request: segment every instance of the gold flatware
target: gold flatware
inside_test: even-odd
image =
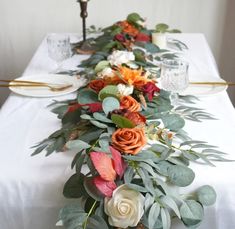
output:
[[[39,85],[37,84],[44,85],[55,85],[62,86],[62,84],[49,83],[43,82],[34,81],[20,80],[10,80],[0,79],[0,82],[12,83],[16,83],[29,84],[35,84]]]
[[[60,86],[52,86],[45,84],[26,84],[20,83],[22,84],[18,83],[12,83],[10,84],[5,84],[7,85],[0,84],[0,87],[46,87],[50,89],[48,90],[55,91],[62,91],[67,89],[73,86],[72,84],[68,85]]]
[[[235,86],[235,83],[233,82],[190,82],[190,84],[195,85],[206,85],[221,86],[225,85],[230,86]]]

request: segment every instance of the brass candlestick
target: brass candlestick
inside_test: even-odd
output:
[[[88,1],[89,0],[78,0],[78,1],[80,4],[81,11],[80,15],[82,19],[83,35],[83,42],[87,41],[86,40],[86,19],[88,15],[87,9]]]

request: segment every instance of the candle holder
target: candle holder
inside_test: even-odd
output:
[[[78,0],[78,1],[80,4],[81,11],[80,15],[82,19],[83,37],[83,42],[87,41],[86,40],[86,19],[88,15],[87,9],[88,1],[89,0]]]

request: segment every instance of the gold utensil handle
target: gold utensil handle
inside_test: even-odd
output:
[[[224,85],[231,86],[235,86],[235,83],[231,82],[190,82],[190,84],[197,85],[215,85],[216,87],[216,85],[220,86]]]
[[[45,84],[46,85],[42,84],[7,84],[3,85],[5,84],[0,84],[0,87],[49,87],[49,86]]]
[[[28,84],[10,84],[6,85],[8,84],[2,85],[0,83],[0,87],[46,87],[50,89],[48,90],[55,91],[62,91],[67,89],[73,86],[72,84],[68,85],[64,85],[59,87],[58,86],[54,87],[56,86],[50,86],[46,84],[45,85],[41,84],[30,84],[32,85]]]
[[[56,85],[61,86],[61,84],[48,83],[44,82],[33,81],[21,80],[10,80],[0,79],[0,82],[12,83],[16,83],[29,84],[48,85]]]

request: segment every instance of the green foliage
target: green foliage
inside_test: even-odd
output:
[[[169,114],[164,116],[163,115],[162,120],[163,121],[165,128],[167,128],[168,129],[176,132],[184,127],[185,123],[184,119],[179,115],[175,114]]]
[[[83,141],[79,140],[72,140],[68,142],[67,141],[66,146],[67,148],[72,150],[76,150],[78,152],[84,149],[86,149],[90,147],[90,145]]]
[[[127,21],[131,23],[137,23],[139,21],[144,21],[140,16],[138,13],[132,13],[127,16]]]
[[[92,215],[94,216],[89,217],[88,222],[87,229],[109,229],[108,225],[107,224],[103,218],[97,215]]]
[[[80,199],[76,202],[78,203],[72,204],[67,206],[60,210],[59,219],[62,220],[63,224],[63,226],[67,229],[75,229],[73,228],[79,229],[83,229],[83,223],[85,222],[87,215],[83,207],[83,204],[81,199]]]
[[[113,97],[107,97],[103,100],[102,105],[103,110],[107,116],[109,113],[110,112],[111,112],[116,109],[119,109],[120,108],[120,104],[119,100]]]
[[[155,226],[156,221],[158,218],[160,214],[160,209],[161,211],[160,205],[158,203],[154,203],[151,207],[149,211],[148,220],[148,225],[149,229],[154,229],[154,224]]]
[[[118,126],[116,127],[123,128],[134,128],[135,126],[135,124],[134,124],[128,119],[120,115],[112,114],[111,117],[112,122]]]
[[[181,33],[181,31],[176,29],[169,29],[169,26],[167,24],[161,23],[159,25],[158,23],[155,27],[155,32],[160,33],[167,33],[165,32],[172,33]]]
[[[182,218],[182,220],[187,227],[195,226],[199,226],[204,217],[204,210],[202,206],[197,202],[193,200],[187,200],[181,205],[180,209],[180,213]]]
[[[169,178],[170,182],[180,187],[184,187],[190,185],[193,181],[195,177],[195,173],[189,168],[184,166],[178,165],[173,165],[168,167],[167,171]]]
[[[118,98],[117,93],[118,95],[118,90],[117,86],[111,85],[104,87],[99,93],[98,98],[99,96],[99,100],[103,100],[107,97],[111,97]]]
[[[67,112],[63,117],[62,119],[62,123],[63,125],[70,124],[77,124],[81,119],[80,117],[81,113],[81,109],[77,109],[77,110],[71,112]]]
[[[109,62],[105,60],[102,60],[104,61],[100,61],[96,66],[95,69],[94,69],[96,73],[100,72],[104,69],[109,66]]]
[[[155,26],[155,28],[156,32],[163,33],[165,33],[169,28],[170,27],[166,24],[162,23],[158,24]]]
[[[65,183],[63,191],[63,195],[67,198],[80,198],[86,196],[87,196],[87,194],[85,190],[83,185],[84,179],[84,175],[82,174],[76,174],[72,175],[66,183]]]
[[[106,52],[97,52],[94,54],[89,58],[83,61],[82,61],[80,65],[78,65],[78,67],[82,67],[93,68],[100,62],[104,60],[106,60],[106,59],[109,54]],[[94,42],[94,40],[91,41]]]
[[[214,188],[208,185],[203,185],[205,186],[200,187],[196,192],[197,199],[202,205],[207,206],[213,205],[216,201],[216,193],[214,189],[212,189]]]
[[[199,226],[204,216],[203,206],[213,205],[217,197],[215,191],[211,186],[205,185],[189,195],[180,195],[176,188],[190,185],[195,177],[193,170],[189,168],[191,162],[214,166],[213,161],[230,161],[224,158],[225,154],[206,142],[191,139],[183,129],[186,119],[199,122],[204,119],[215,119],[202,109],[192,106],[198,99],[193,96],[180,96],[180,104],[177,108],[172,106],[169,92],[161,90],[150,102],[146,96],[146,105],[141,112],[147,118],[146,131],[148,136],[152,136],[155,141],[135,155],[122,154],[122,158],[128,165],[122,178],[118,177],[115,181],[117,185],[126,184],[132,189],[141,193],[145,196],[144,215],[141,221],[147,229],[169,229],[171,225],[171,218],[177,217],[182,220],[186,227],[195,228]],[[95,151],[110,154],[111,136],[117,128],[134,128],[135,124],[128,119],[120,115],[112,114],[113,110],[120,109],[120,105],[117,85],[108,85],[98,93],[88,88],[82,88],[78,90],[77,100],[69,100],[61,102],[54,101],[52,111],[61,119],[63,127],[35,146],[34,155],[45,151],[47,156],[53,153],[62,151],[66,147],[76,152],[71,167],[76,173],[71,176],[64,186],[63,193],[66,198],[78,198],[77,203],[63,208],[60,213],[60,217],[66,229],[112,229],[104,212],[104,196],[96,187],[93,180],[98,174],[90,158],[89,153]],[[122,28],[116,24],[102,30],[103,34],[95,38],[89,39],[81,45],[89,50],[96,51],[78,67],[84,67],[80,74],[89,79],[109,65],[107,58],[112,49],[122,50],[126,48],[121,42],[115,41],[114,36],[122,32]],[[159,74],[159,70],[154,63],[154,59],[160,61],[164,58],[176,58],[177,54],[161,49],[149,42],[135,42],[135,46],[140,47],[134,49],[135,60],[134,64],[141,68],[147,69]],[[72,112],[68,112],[69,105],[75,102],[86,104],[102,102],[103,112],[87,113],[87,107],[81,107]],[[143,33],[150,35],[152,31],[144,28],[138,23],[144,20],[135,12],[126,17],[128,21]],[[170,30],[168,25],[160,24],[156,26],[156,32],[180,32],[177,30]],[[171,41],[178,49],[183,50],[187,48],[185,44],[176,40]],[[88,168],[88,172],[83,174],[82,169],[84,165]],[[134,90],[134,97],[138,99],[139,91]],[[68,71],[67,74],[77,74],[79,71]],[[132,39],[126,33],[125,39]],[[95,31],[95,26],[89,29]],[[75,135],[71,135],[75,130]]]
[[[77,100],[79,104],[87,104],[94,103],[98,102],[98,97],[96,93],[93,90],[85,88],[81,90],[80,89],[77,96]]]
[[[94,200],[99,201],[103,200],[104,196],[100,193],[98,189],[96,189],[95,185],[94,185],[92,177],[85,177],[84,182],[84,187],[86,191]]]

